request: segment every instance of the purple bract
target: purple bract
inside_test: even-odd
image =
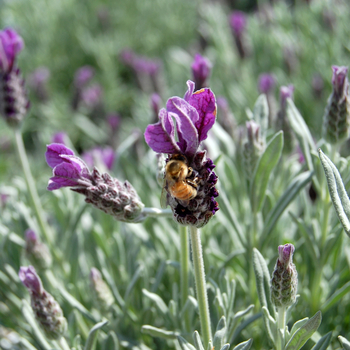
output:
[[[23,48],[24,44],[22,38],[18,35],[14,29],[10,28],[6,28],[0,32],[0,67],[1,71],[5,73],[9,73],[12,69],[17,55]]]
[[[344,66],[332,66],[333,74],[332,80],[333,90],[334,92],[339,98],[344,96],[348,94],[349,85],[347,77],[348,71],[348,67]]]
[[[103,148],[99,147],[96,147],[83,153],[82,156],[83,159],[89,167],[93,168],[91,167],[97,166],[98,168],[98,164],[101,163],[110,171],[113,167],[114,162],[115,158],[115,153],[112,147],[107,147]]]
[[[275,80],[272,74],[266,73],[264,73],[259,76],[258,84],[258,88],[261,93],[267,94],[273,90],[275,86]]]
[[[19,271],[19,277],[21,281],[28,290],[32,293],[38,294],[39,296],[43,292],[43,288],[42,283],[39,276],[38,276],[34,267],[32,266],[28,266],[30,267],[21,267]]]
[[[231,28],[234,34],[235,35],[239,37],[244,32],[246,24],[246,16],[244,12],[238,11],[234,11],[230,16],[230,20],[229,20]]]
[[[203,88],[206,82],[210,75],[212,66],[211,62],[206,58],[197,53],[195,56],[194,61],[191,66],[192,70],[193,77],[195,81],[195,85],[197,89],[199,89]]]

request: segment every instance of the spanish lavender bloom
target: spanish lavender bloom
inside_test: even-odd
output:
[[[325,139],[329,142],[333,144],[337,143],[347,138],[349,134],[350,118],[349,93],[349,84],[347,76],[348,72],[348,67],[342,66],[332,66],[333,72],[332,82],[333,88],[332,94],[329,97],[324,116],[324,129],[323,131]]]
[[[251,121],[246,122],[247,135],[247,139],[244,143],[242,148],[243,152],[242,156],[243,160],[243,165],[245,173],[248,179],[251,179],[254,173],[254,170],[259,159],[265,149],[265,140],[261,137],[260,132],[260,125],[253,120],[249,120]]]
[[[57,143],[66,145],[67,143],[67,134],[64,132],[58,132],[54,134],[51,141],[53,142],[51,143]]]
[[[110,171],[113,167],[114,162],[115,158],[115,153],[112,147],[106,147],[102,148],[100,147],[96,147],[91,149],[87,151],[82,154],[82,158],[90,168],[91,167],[102,165]]]
[[[22,121],[29,107],[29,103],[26,90],[24,86],[24,81],[21,76],[20,70],[16,67],[15,62],[17,55],[23,48],[23,40],[13,29],[8,28],[0,32],[0,114],[2,114],[9,125],[16,126]]]
[[[21,281],[28,290],[31,298],[31,305],[36,319],[49,339],[57,340],[61,338],[66,330],[67,326],[67,322],[64,316],[60,306],[54,298],[43,288],[42,283],[33,266],[21,267],[19,271],[19,277]]]
[[[292,244],[285,244],[278,247],[279,256],[276,262],[274,270],[272,274],[271,285],[271,300],[273,304],[277,307],[287,307],[292,305],[296,301],[296,297],[298,281],[296,268],[292,261],[293,254],[295,249]]]
[[[50,267],[52,262],[52,258],[49,250],[47,246],[41,242],[40,242],[38,237],[34,230],[28,229],[25,233],[25,240],[26,244],[25,249],[28,260],[35,266],[39,269],[45,269]]]
[[[275,80],[273,75],[268,73],[264,73],[260,75],[258,81],[258,88],[259,92],[267,95],[271,93],[275,87]]]
[[[91,204],[110,215],[114,216],[118,221],[133,222],[138,222],[143,220],[142,210],[144,206],[131,184],[126,180],[123,185],[118,179],[114,179],[107,173],[101,174],[95,167],[91,173],[84,161],[74,155],[72,150],[61,144],[52,144],[47,146],[46,159],[47,163],[53,170],[53,177],[49,179],[48,190],[55,190],[64,187],[71,187],[71,190],[84,195],[86,202]]]
[[[49,80],[50,76],[50,72],[48,68],[46,67],[39,67],[29,76],[28,83],[30,87],[34,92],[38,99],[43,102],[47,101],[49,95],[47,87],[47,81]]]
[[[78,69],[75,73],[74,80],[74,84],[77,89],[80,89],[87,85],[91,80],[93,77],[95,73],[95,72],[94,68],[88,65],[87,65]]]
[[[243,12],[239,11],[234,11],[230,16],[229,21],[232,32],[236,45],[240,58],[243,59],[247,56],[247,49],[246,44],[244,38],[244,34],[246,26],[246,16]]]
[[[85,88],[81,91],[81,101],[84,105],[90,109],[92,109],[99,105],[101,103],[102,93],[102,87],[98,84],[94,84],[90,86]]]
[[[215,185],[217,181],[217,177],[213,170],[215,166],[210,158],[206,158],[206,152],[199,150],[200,144],[208,137],[208,132],[214,124],[216,117],[216,104],[215,97],[210,89],[204,89],[194,92],[194,82],[187,81],[188,89],[183,99],[179,97],[173,97],[168,100],[165,108],[161,109],[159,113],[159,122],[148,126],[145,132],[145,139],[148,145],[157,153],[164,153],[170,155],[183,155],[188,162],[188,166],[192,168],[193,172],[192,176],[196,176],[200,179],[197,189],[197,195],[192,199],[188,201],[182,201],[172,196],[168,190],[167,200],[173,212],[174,219],[179,223],[183,225],[192,225],[199,228],[206,224],[219,208],[215,199],[218,195]],[[175,139],[175,127],[178,138],[178,140]],[[173,117],[176,122],[174,126]]]
[[[282,86],[280,89],[280,105],[279,110],[277,114],[276,127],[277,130],[283,130],[284,142],[283,153],[290,154],[294,150],[295,146],[295,137],[286,114],[287,108],[287,98],[293,98],[294,86],[290,85],[288,86]]]
[[[91,270],[90,275],[91,286],[94,293],[97,306],[102,312],[103,313],[107,312],[113,304],[115,302],[114,297],[109,287],[106,283],[102,278],[102,276],[99,270],[98,269],[93,267]]]
[[[198,90],[205,87],[206,86],[211,73],[212,65],[208,58],[204,57],[197,53],[195,56],[194,61],[191,66],[192,70],[192,74],[194,79],[196,89]]]

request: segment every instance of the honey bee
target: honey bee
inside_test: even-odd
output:
[[[161,207],[166,209],[167,203],[167,192],[173,197],[179,200],[183,205],[187,205],[190,200],[196,197],[199,178],[195,176],[193,180],[189,178],[196,172],[192,168],[188,166],[188,162],[187,158],[183,155],[178,154],[174,154],[167,163],[165,167],[164,181],[163,186],[161,198]]]

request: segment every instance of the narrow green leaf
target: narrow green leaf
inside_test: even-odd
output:
[[[245,309],[236,313],[235,314],[233,319],[236,321],[237,320],[241,318],[247,314],[254,308],[254,304],[249,305],[246,309]]]
[[[150,292],[145,289],[142,289],[142,293],[148,298],[154,302],[157,307],[163,315],[167,314],[169,311],[167,306],[163,300],[159,295]]]
[[[306,323],[309,319],[307,316],[306,318],[296,321],[293,325],[289,334],[290,334],[290,337],[293,336],[294,333]]]
[[[262,234],[261,233],[260,243],[264,242],[271,231],[274,227],[279,218],[285,210],[294,199],[299,192],[310,182],[314,172],[308,171],[301,174],[294,178],[280,198],[278,200],[272,209],[267,216]]]
[[[78,334],[74,337],[73,342],[73,347],[77,350],[82,350],[81,341],[81,336],[82,335]]]
[[[176,339],[176,338],[178,335],[178,333],[172,331],[168,331],[163,329],[157,328],[149,325],[145,325],[141,327],[141,332],[152,336],[155,337],[157,337],[165,339]]]
[[[321,322],[322,318],[322,316],[320,311],[319,311],[311,318],[300,328],[296,331],[287,344],[285,348],[285,350],[299,350],[306,342],[318,328]]]
[[[328,157],[319,149],[319,155],[326,177],[331,198],[339,219],[343,226],[346,233],[350,236],[350,223],[349,219],[350,215],[350,201],[348,196],[343,182],[338,170]]]
[[[230,346],[230,344],[228,343],[226,344],[224,344],[220,350],[229,350]]]
[[[262,307],[262,310],[263,318],[266,330],[269,338],[272,343],[272,344],[276,344],[277,338],[277,327],[275,319],[271,317],[271,316],[267,308],[266,307]]]
[[[93,327],[92,327],[89,333],[89,335],[85,345],[84,350],[91,350],[95,348],[96,339],[97,339],[98,330],[108,323],[108,321],[103,321],[98,323]]]
[[[200,337],[199,333],[196,330],[193,335],[194,341],[195,346],[197,350],[204,350],[204,348],[201,340]]]
[[[327,311],[330,308],[336,303],[340,300],[341,300],[343,296],[347,294],[350,290],[350,281],[349,281],[339,289],[336,290],[326,301],[321,307],[322,311],[323,312]]]
[[[250,196],[252,204],[253,211],[256,212],[260,210],[262,205],[265,198],[265,194],[270,176],[271,172],[277,164],[282,152],[283,146],[283,132],[281,131],[276,133],[267,146],[264,152],[260,158],[254,172],[253,179],[251,185],[250,192]]]
[[[118,339],[114,331],[109,331],[106,339],[104,340],[103,345],[103,349],[106,350],[119,350],[120,347]]]
[[[181,336],[177,336],[177,338],[182,350],[199,350],[194,347],[194,346],[187,342],[187,340],[186,340],[182,337]]]
[[[314,346],[311,350],[327,350],[329,344],[331,339],[332,333],[332,331],[329,332],[321,338],[319,340]]]
[[[271,303],[270,298],[270,276],[267,265],[265,260],[259,251],[255,247],[253,250],[253,265],[256,281],[258,295],[261,307],[266,307],[271,315],[275,318],[275,310]]]
[[[250,339],[244,342],[240,343],[233,348],[233,350],[249,350],[251,348],[253,341],[253,339]]]
[[[222,347],[226,340],[226,320],[224,316],[222,316],[218,323],[215,334],[214,333],[213,345],[215,349],[219,349]]]
[[[341,336],[338,336],[338,339],[342,346],[344,350],[350,350],[350,342],[345,338]]]
[[[253,118],[260,126],[260,131],[261,135],[265,140],[266,134],[266,132],[268,128],[268,123],[269,109],[266,95],[265,94],[261,94],[258,98],[254,106],[253,113]]]

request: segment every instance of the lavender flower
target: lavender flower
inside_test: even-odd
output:
[[[66,145],[67,143],[67,134],[64,132],[56,132],[52,137],[52,143],[57,143]]]
[[[102,278],[102,276],[99,270],[93,267],[91,270],[90,275],[91,286],[94,293],[97,306],[102,312],[103,313],[107,312],[113,304],[115,302],[114,297],[109,287],[106,283]]]
[[[248,57],[248,52],[244,37],[244,34],[246,26],[246,17],[244,13],[240,11],[234,11],[230,16],[229,21],[232,32],[238,52],[241,59],[244,59],[247,55]]]
[[[200,89],[205,87],[209,78],[211,73],[212,65],[210,61],[206,58],[197,53],[195,56],[194,61],[191,66],[192,70],[192,74],[194,79],[196,89]]]
[[[102,87],[98,84],[94,84],[90,86],[85,88],[81,91],[81,101],[87,108],[92,109],[96,108],[97,106],[101,104],[102,92]]]
[[[94,68],[88,65],[87,65],[78,69],[75,73],[74,80],[74,84],[77,89],[80,89],[84,87],[90,82],[93,77],[95,73],[95,72]]]
[[[83,159],[89,167],[99,166],[97,165],[101,164],[110,171],[113,167],[113,166],[115,159],[115,153],[112,147],[106,147],[102,148],[100,147],[96,147],[83,153],[82,156]]]
[[[16,67],[15,62],[17,55],[23,48],[23,40],[13,29],[8,28],[0,32],[0,112],[10,126],[16,126],[21,122],[26,114],[29,107],[29,103],[26,90],[24,86],[24,81],[21,76],[20,70]]]
[[[297,287],[298,283],[297,272],[295,266],[292,261],[293,254],[295,249],[292,244],[285,244],[278,247],[279,256],[276,263],[272,276],[271,283],[271,300],[273,304],[277,307],[286,307],[290,306],[294,303],[296,299]]]
[[[108,125],[110,128],[113,135],[116,132],[119,127],[121,122],[121,118],[120,115],[116,114],[109,114],[107,117],[107,121]]]
[[[295,146],[295,137],[286,114],[287,108],[287,98],[293,98],[294,86],[290,85],[288,86],[282,86],[280,89],[280,108],[277,114],[277,118],[276,125],[277,130],[283,130],[284,144],[283,153],[290,154],[294,150]]]
[[[323,131],[325,139],[330,143],[335,144],[347,138],[349,133],[350,119],[349,92],[349,84],[347,76],[348,72],[348,67],[332,66],[333,72],[332,83],[333,87],[333,91],[328,100],[324,117],[324,127]]]
[[[47,81],[49,80],[50,76],[50,72],[48,68],[46,67],[39,67],[31,74],[28,80],[28,83],[30,87],[34,92],[38,99],[43,102],[47,101],[48,99],[49,94],[47,88]]]
[[[39,241],[39,239],[34,230],[28,229],[25,233],[25,240],[26,244],[25,249],[26,255],[29,261],[39,269],[46,269],[50,267],[52,262],[52,258],[49,250],[47,246]]]
[[[260,75],[258,81],[258,88],[259,92],[267,95],[271,93],[275,87],[275,80],[273,75],[268,73],[264,73]]]
[[[71,187],[71,190],[84,195],[86,203],[90,203],[101,210],[113,216],[118,220],[128,222],[138,222],[143,220],[142,210],[144,206],[134,189],[128,181],[122,183],[118,180],[113,178],[107,173],[101,174],[95,167],[91,173],[84,161],[74,155],[72,150],[61,144],[52,144],[47,146],[46,159],[47,163],[53,170],[53,176],[49,179],[48,190],[55,190],[64,187]]]
[[[179,97],[173,97],[168,100],[166,105],[166,109],[161,109],[159,113],[159,122],[148,126],[145,132],[145,139],[148,145],[157,153],[163,153],[171,155],[181,155],[187,160],[188,166],[193,169],[193,173],[199,180],[197,190],[197,195],[192,199],[188,201],[183,201],[176,198],[171,195],[168,188],[167,201],[173,212],[174,219],[180,224],[201,227],[206,224],[219,208],[215,199],[218,195],[215,185],[217,181],[217,177],[213,170],[215,166],[210,158],[206,158],[206,152],[199,150],[200,144],[208,137],[208,132],[215,122],[216,116],[216,103],[214,94],[208,89],[202,89],[194,93],[194,83],[191,81],[187,81],[188,89],[183,99]],[[178,140],[175,140],[175,126],[177,131]],[[173,118],[175,119],[177,125],[174,125]]]
[[[53,297],[43,288],[42,283],[33,266],[21,267],[19,271],[19,277],[21,281],[28,290],[31,298],[31,305],[36,319],[45,333],[47,338],[56,340],[61,338],[66,330],[67,326],[67,322],[59,305]]]

